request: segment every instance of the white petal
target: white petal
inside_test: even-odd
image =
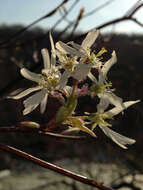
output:
[[[102,99],[102,98],[105,99],[111,104],[117,107],[122,107],[120,108],[126,109],[126,108],[123,103],[122,98],[121,98],[117,96],[113,93],[109,91],[106,92],[102,94],[99,94],[98,97]]]
[[[105,126],[99,126],[106,135],[110,138],[117,144],[121,147],[125,149],[126,149],[128,148],[124,145],[130,145],[135,143],[136,141],[135,140],[122,135],[116,132]]]
[[[65,56],[62,56],[61,52],[58,50],[56,50],[56,54],[59,59],[59,60],[61,63],[65,63],[67,60],[66,61]]]
[[[64,71],[64,72],[61,76],[58,87],[56,87],[60,90],[63,89],[66,85],[68,81],[69,76],[70,78],[71,73],[68,71]]]
[[[73,42],[69,42],[68,44],[71,44],[74,49],[78,51],[78,55],[76,56],[81,57],[87,57],[87,51],[80,45]]]
[[[92,31],[88,33],[86,37],[83,41],[81,45],[84,49],[90,48],[93,44],[97,38],[99,34],[99,30],[92,30]]]
[[[50,67],[50,62],[49,53],[47,49],[42,49],[41,52],[43,59],[44,65],[44,69],[49,69]]]
[[[97,80],[91,72],[90,73],[89,71],[88,76],[93,82],[97,83]]]
[[[98,105],[97,106],[97,112],[99,113],[103,113],[108,106],[109,106],[109,102],[108,99],[104,98],[104,95],[101,99],[100,97],[100,101]]]
[[[15,99],[19,99],[25,96],[26,96],[32,92],[36,91],[41,89],[41,87],[37,86],[36,87],[30,88],[29,88],[15,96],[7,97],[10,98]]]
[[[49,33],[49,36],[51,45],[52,53],[54,57],[55,59],[56,57],[56,55],[54,43],[51,33]]]
[[[78,51],[75,49],[60,41],[56,43],[56,48],[61,52],[65,54],[69,54],[79,56],[79,51]]]
[[[114,63],[115,64],[117,61],[117,59],[115,51],[113,51],[112,56],[103,66],[101,70],[101,74],[102,72],[101,76],[99,73],[99,81],[100,83],[104,82],[105,79],[108,72]]]
[[[22,68],[20,71],[23,76],[27,79],[38,83],[40,79],[40,76],[39,78],[38,74],[32,72],[25,68]]]
[[[53,40],[51,33],[49,33],[49,35],[51,46],[52,51],[51,58],[51,65],[56,65],[56,53]]]
[[[25,107],[29,107],[37,104],[41,104],[40,103],[44,97],[45,96],[45,92],[46,91],[42,90],[41,91],[36,93],[28,98],[24,101],[24,105]]]
[[[40,110],[41,114],[44,113],[44,112],[46,108],[47,102],[48,94],[45,94],[45,95],[41,102],[40,106]]]
[[[29,106],[24,109],[23,114],[24,115],[28,114],[34,110],[35,108],[36,110],[36,106],[37,108],[39,104],[34,104],[36,105]]]
[[[121,107],[115,107],[105,113],[108,114],[110,116],[114,116],[118,114],[124,110],[125,109],[132,105],[137,103],[141,101],[139,100],[135,100],[137,101],[128,101],[123,103],[123,104],[125,108]]]
[[[72,77],[78,80],[81,80],[86,78],[89,73],[92,66],[92,64],[81,64],[79,63],[72,74]]]

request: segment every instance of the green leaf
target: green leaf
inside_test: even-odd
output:
[[[64,124],[67,124],[73,127],[80,129],[80,130],[85,132],[89,134],[94,137],[96,137],[96,136],[93,132],[93,131],[89,129],[84,125],[84,121],[77,117],[69,117],[65,122],[64,120]]]

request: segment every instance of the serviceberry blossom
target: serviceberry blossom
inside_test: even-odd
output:
[[[101,99],[104,99],[104,105],[106,102],[106,106],[107,108],[109,104],[111,104],[115,106],[119,106],[124,107],[123,102],[123,101],[120,97],[116,96],[113,92],[113,89],[111,89],[112,85],[112,83],[111,82],[107,82],[107,75],[109,70],[117,61],[117,59],[115,51],[113,51],[112,56],[108,61],[104,63],[102,67],[99,69],[98,70],[98,79],[90,72],[88,75],[88,76],[92,81],[93,83],[90,88],[90,92],[92,97],[97,96]]]
[[[44,69],[42,69],[41,74],[34,73],[25,68],[22,68],[20,71],[23,76],[27,79],[33,81],[37,83],[37,86],[28,89],[15,96],[11,97],[11,98],[15,99],[19,99],[31,93],[36,91],[36,93],[25,100],[24,99],[24,104],[25,110],[24,108],[23,114],[25,115],[31,112],[38,107],[39,104],[41,113],[44,113],[46,107],[48,96],[49,94],[53,94],[53,91],[61,89],[64,87],[62,82],[61,77],[62,76],[59,70],[58,66],[56,66],[56,57],[55,50],[52,37],[50,34],[51,48],[52,46],[51,62],[50,59],[49,54],[47,49],[42,49],[41,52],[43,57],[44,65]]]
[[[73,131],[82,131],[96,137],[95,130],[94,130],[97,126],[111,139],[122,148],[126,149],[128,145],[135,143],[135,140],[124,136],[116,132],[111,129],[112,126],[110,122],[113,118],[115,116],[126,109],[130,106],[135,104],[139,102],[139,100],[133,101],[129,101],[123,102],[122,98],[118,97],[114,92],[114,89],[112,89],[112,83],[108,81],[107,76],[110,69],[117,61],[116,53],[113,50],[111,57],[108,61],[104,62],[101,56],[108,51],[103,48],[98,52],[93,51],[93,46],[99,34],[99,30],[93,30],[89,32],[83,41],[80,45],[73,42],[64,43],[60,41],[56,43],[56,49],[51,35],[50,33],[51,51],[51,57],[49,54],[47,49],[42,49],[41,52],[43,57],[44,67],[41,72],[41,74],[34,73],[23,67],[20,71],[25,78],[34,82],[36,82],[36,86],[28,89],[15,96],[9,97],[15,99],[19,99],[32,93],[35,93],[23,101],[25,108],[23,112],[24,115],[30,113],[40,105],[40,109],[41,113],[44,113],[49,95],[53,96],[61,101],[61,105],[57,111],[54,118],[53,117],[47,125],[46,123],[44,130],[48,131],[50,125],[50,130],[64,126],[63,133],[67,133]],[[86,95],[91,96],[91,98],[97,99],[98,103],[94,113],[90,113],[86,112],[82,115],[76,113],[78,103],[78,99],[82,96]],[[72,81],[69,87],[67,84],[69,81],[69,77]],[[96,76],[94,76],[93,68],[97,71]],[[33,122],[28,125],[34,127],[35,125]],[[90,84],[84,80],[86,79],[90,79]]]
[[[107,111],[104,111],[107,107],[105,102],[101,99],[101,100],[97,106],[97,112],[95,113],[85,113],[88,115],[85,118],[85,119],[91,121],[87,124],[91,124],[91,129],[94,130],[96,126],[99,126],[103,132],[117,144],[121,147],[125,149],[127,149],[128,148],[124,145],[130,145],[136,142],[135,141],[135,140],[124,136],[116,132],[109,128],[112,126],[108,121],[112,119],[113,119],[113,117],[121,112],[123,112],[123,110],[128,108],[130,106],[139,102],[139,100],[135,101],[128,101],[123,103],[124,106],[123,107],[119,106],[117,106]]]
[[[73,42],[69,42],[68,45],[60,41],[56,43],[57,55],[61,64],[62,64],[62,67],[65,71],[63,76],[73,77],[79,81],[85,79],[87,76],[92,67],[99,67],[101,64],[100,60],[97,58],[100,56],[106,51],[102,50],[101,51],[101,52],[96,55],[90,49],[92,45],[93,45],[99,34],[99,32],[98,30],[94,30],[90,32],[89,32],[86,37],[83,41],[81,45],[79,45]],[[77,62],[77,59],[80,58],[79,62]]]

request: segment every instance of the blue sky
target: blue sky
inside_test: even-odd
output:
[[[63,1],[61,0],[22,0],[3,0],[3,2],[1,2],[0,11],[0,24],[22,24],[26,25],[31,23],[32,22],[50,11]],[[114,0],[111,4],[105,7],[96,13],[89,17],[87,17],[81,21],[80,25],[78,26],[78,30],[85,31],[87,31],[101,24],[111,20],[119,17],[126,13],[126,11],[138,0]],[[80,0],[76,7],[70,14],[67,18],[71,21],[75,19],[79,12],[80,8],[85,7],[85,14],[90,11],[109,0]],[[107,28],[101,31],[110,31],[121,32],[134,33],[138,32],[139,33],[143,33],[143,28],[139,26],[131,21],[127,21]],[[40,22],[37,26],[40,26],[46,29],[52,27],[56,20],[60,17],[60,16],[59,12],[52,17],[44,20]],[[143,17],[143,8],[138,11],[138,12],[134,17],[138,18],[143,23],[142,19]],[[61,29],[62,28],[68,24],[64,20],[57,28]],[[69,0],[68,4],[66,6],[67,10],[74,1],[75,0]]]

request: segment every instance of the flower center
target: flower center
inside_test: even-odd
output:
[[[60,76],[57,74],[53,73],[49,73],[48,77],[46,74],[40,74],[40,75],[41,80],[39,82],[39,86],[41,86],[45,89],[49,91],[49,92],[55,89],[59,82]]]
[[[104,120],[108,119],[112,119],[114,118],[110,116],[105,113],[95,113],[91,115],[87,118],[93,123],[92,127],[92,131],[94,129],[96,125],[109,126],[113,126],[111,124]]]
[[[109,83],[101,85],[97,83],[92,85],[90,88],[91,94],[92,92],[94,96],[95,96],[99,94],[104,93],[104,91],[112,86],[112,84],[110,81]]]

